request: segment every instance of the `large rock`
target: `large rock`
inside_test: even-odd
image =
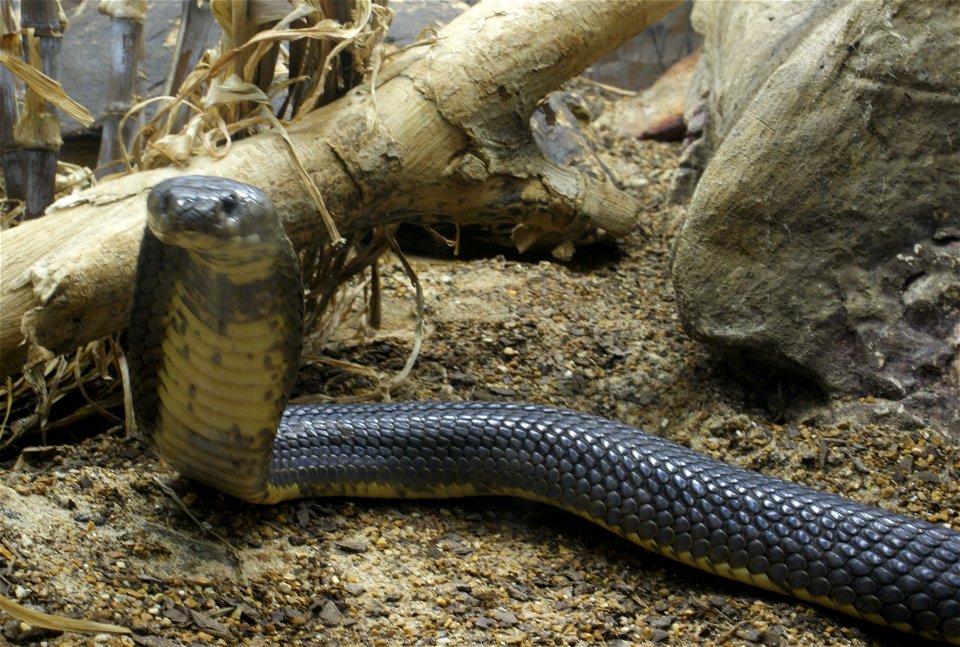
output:
[[[786,367],[816,380],[829,393],[871,394],[897,398],[916,393],[935,393],[940,401],[957,396],[960,336],[960,45],[955,28],[960,22],[960,3],[895,1],[847,2],[697,2],[692,20],[705,39],[701,62],[689,95],[688,116],[700,115],[704,133],[687,158],[707,161],[676,245],[674,276],[680,314],[689,332],[734,357]],[[955,400],[944,413],[956,416]]]

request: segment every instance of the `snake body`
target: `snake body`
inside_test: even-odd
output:
[[[404,498],[510,495],[552,504],[596,523],[641,546],[694,567],[907,631],[960,645],[960,532],[729,465],[629,426],[582,413],[539,406],[481,402],[425,402],[365,405],[286,405],[299,363],[303,305],[297,258],[268,197],[252,186],[215,177],[180,177],[157,184],[148,197],[148,222],[141,247],[127,345],[137,424],[152,447],[180,473],[250,502],[270,503],[298,497],[343,495]]]

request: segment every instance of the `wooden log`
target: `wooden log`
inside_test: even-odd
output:
[[[291,140],[343,232],[362,230],[379,223],[400,221],[511,222],[524,225],[527,239],[532,229],[573,237],[584,228],[598,226],[618,235],[634,225],[638,204],[612,186],[544,161],[533,143],[527,123],[537,103],[550,91],[666,14],[679,0],[622,2],[485,0],[443,28],[436,43],[406,50],[380,73],[373,102],[369,84],[312,113],[288,129]],[[277,134],[267,133],[236,142],[224,159],[197,158],[182,168],[161,168],[121,177],[54,203],[46,217],[0,233],[0,375],[8,376],[48,351],[59,353],[119,330],[125,325],[137,250],[145,219],[145,194],[161,179],[186,174],[220,175],[255,184],[273,198],[295,245],[304,245],[327,236],[319,215],[300,182],[286,145]]]

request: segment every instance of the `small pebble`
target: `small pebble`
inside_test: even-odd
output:
[[[330,626],[331,627],[341,625],[343,621],[343,616],[336,604],[332,600],[327,600],[324,604],[318,616],[321,622],[326,626]]]

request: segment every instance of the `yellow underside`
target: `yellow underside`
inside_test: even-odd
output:
[[[176,283],[169,308],[170,316],[163,343],[164,361],[159,373],[160,429],[151,437],[159,452],[178,472],[242,499],[259,502],[266,494],[266,478],[275,432],[282,412],[281,405],[284,399],[277,386],[282,383],[285,361],[282,349],[276,339],[285,322],[280,315],[249,321],[224,322],[222,331],[212,330],[193,313],[182,286]]]

